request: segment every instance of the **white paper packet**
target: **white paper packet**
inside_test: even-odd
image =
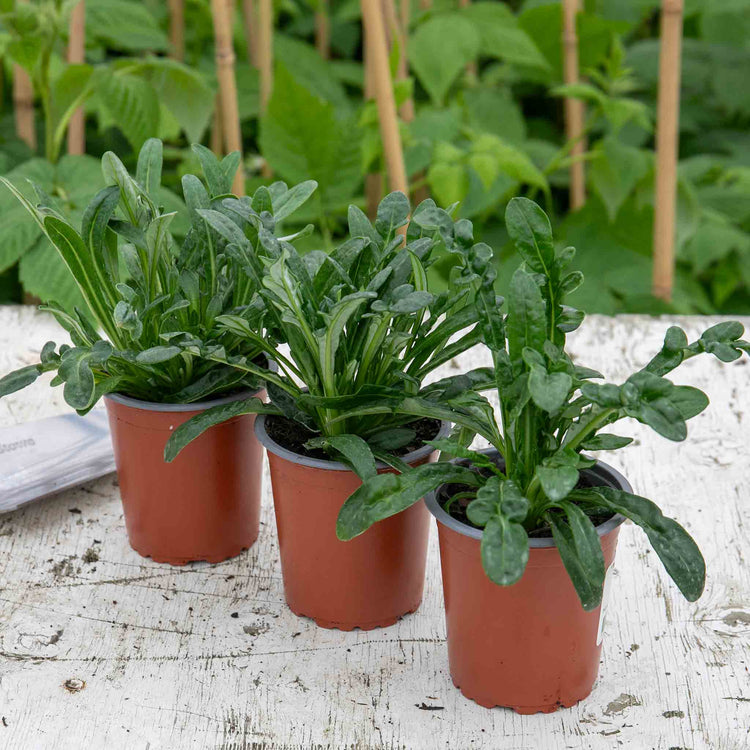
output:
[[[101,407],[82,417],[72,413],[7,427],[0,428],[0,513],[9,512],[29,502],[100,477],[115,471],[115,465],[106,411]]]

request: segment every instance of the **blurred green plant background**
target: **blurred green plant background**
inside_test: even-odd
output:
[[[577,247],[576,265],[589,279],[573,301],[593,312],[750,313],[750,0],[685,0],[675,290],[670,304],[651,296],[655,110],[659,44],[659,3],[655,0],[585,0],[577,23],[582,84],[562,85],[561,3],[538,0],[502,2],[481,0],[459,9],[456,0],[435,0],[427,11],[413,0],[407,47],[411,78],[396,83],[397,101],[415,98],[414,120],[401,126],[411,189],[446,206],[458,202],[457,215],[473,219],[477,236],[499,250],[500,288],[518,263],[501,222],[507,200],[519,194],[539,200],[551,216],[558,241]],[[198,168],[189,143],[210,143],[217,87],[209,0],[186,0],[186,48],[184,64],[169,59],[167,3],[159,0],[86,0],[86,65],[64,63],[69,3],[62,0],[0,1],[0,54],[3,60],[0,100],[0,172],[31,195],[26,177],[38,183],[62,211],[76,219],[102,182],[97,158],[111,148],[132,168],[140,145],[151,135],[166,140],[164,205],[179,207],[179,177]],[[377,111],[364,96],[360,0],[329,0],[331,59],[323,60],[314,47],[316,0],[278,0],[274,6],[274,90],[266,114],[260,118],[258,71],[248,62],[238,0],[235,21],[236,70],[249,191],[265,181],[260,170],[267,161],[276,178],[292,183],[314,178],[321,187],[297,218],[317,226],[305,246],[324,248],[344,229],[348,202],[364,205],[364,176],[383,171]],[[19,302],[25,293],[71,306],[80,302],[72,280],[50,245],[7,190],[0,192],[0,302]],[[568,188],[571,144],[564,139],[563,95],[586,101],[586,204],[576,212],[569,211]],[[35,153],[15,136],[12,90],[13,65],[24,66],[34,81],[38,146]],[[63,134],[69,115],[82,101],[86,109],[87,156],[65,155]],[[449,272],[448,257],[431,270],[437,287]],[[394,45],[391,56],[393,72],[403,51]]]

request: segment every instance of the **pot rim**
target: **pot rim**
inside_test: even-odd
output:
[[[341,471],[352,472],[352,468],[344,463],[325,459],[318,459],[302,455],[288,449],[279,444],[270,437],[265,427],[266,417],[275,415],[260,414],[256,417],[254,427],[256,436],[259,441],[269,452],[293,463],[311,468],[333,471]],[[424,445],[419,448],[399,458],[406,463],[413,464],[430,455],[435,449],[429,445]],[[440,429],[434,439],[446,437],[450,433],[451,426],[450,422],[441,421]],[[378,469],[391,468],[379,459],[375,464]]]
[[[438,490],[428,493],[424,500],[426,506],[437,522],[464,536],[481,540],[484,530],[469,526],[454,518],[444,510],[437,500]],[[606,485],[632,493],[632,487],[624,476],[611,466],[597,459],[597,464],[583,471],[595,474],[598,478],[604,480]],[[624,516],[618,513],[608,520],[595,528],[601,538],[618,527],[626,520]],[[556,547],[553,537],[546,538],[529,538],[529,547],[533,549],[540,548],[551,548]],[[498,453],[494,448],[476,451],[485,454]],[[454,462],[462,459],[453,459]]]
[[[263,385],[256,390],[245,389],[233,394],[213,399],[188,403],[162,403],[142,400],[116,392],[105,394],[103,398],[128,407],[146,411],[172,413],[178,413],[204,411],[214,407],[253,397],[265,389]],[[276,372],[278,368],[276,361],[267,357],[267,369],[272,372]]]

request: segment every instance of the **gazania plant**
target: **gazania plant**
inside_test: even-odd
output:
[[[229,197],[232,178],[239,165],[239,153],[230,154],[221,161],[200,144],[193,147],[203,167],[206,184],[194,175],[183,176],[182,184],[190,227],[182,243],[174,239],[170,227],[177,214],[164,212],[157,199],[162,169],[162,143],[152,138],[141,147],[135,176],[131,176],[115,153],[107,152],[101,162],[107,186],[94,197],[78,230],[53,208],[52,200],[38,190],[39,206],[32,205],[6,179],[1,180],[23,203],[58,250],[75,279],[89,310],[67,311],[53,303],[44,305],[70,334],[73,346],[46,343],[39,364],[27,366],[0,380],[0,397],[31,384],[42,372],[57,371],[52,385],[63,384],[66,402],[80,413],[88,412],[104,394],[116,392],[145,401],[160,403],[193,403],[237,389],[257,388],[266,367],[262,349],[251,337],[239,336],[217,323],[217,317],[241,309],[259,325],[261,311],[250,307],[256,291],[255,282],[242,271],[243,258],[224,243],[205,217],[218,215],[230,223],[223,201]],[[304,183],[290,190],[281,182],[269,188],[261,187],[252,198],[234,199],[242,211],[247,232],[246,245],[259,244],[259,234],[268,234],[312,193],[316,183]],[[199,355],[208,346],[257,363],[251,370],[239,370]]]
[[[711,327],[691,344],[680,327],[668,328],[662,349],[647,365],[620,384],[604,383],[602,374],[574,363],[565,351],[566,335],[580,326],[584,314],[565,305],[566,296],[582,282],[581,273],[567,271],[574,249],[555,250],[548,217],[534,202],[518,197],[510,202],[506,212],[506,227],[524,262],[513,276],[504,309],[495,302],[490,247],[473,241],[467,223],[443,224],[443,241],[458,256],[464,278],[472,282],[483,343],[492,354],[493,365],[435,383],[430,390],[444,394],[435,418],[450,407],[455,428],[451,437],[430,443],[443,452],[439,463],[415,467],[402,473],[373,476],[351,495],[340,511],[337,528],[339,539],[352,539],[377,522],[418,502],[426,493],[441,488],[438,500],[452,517],[481,531],[481,560],[488,578],[504,587],[515,583],[523,576],[529,556],[529,537],[551,536],[586,611],[601,604],[605,565],[596,524],[619,513],[642,527],[671,577],[688,600],[698,599],[704,587],[705,565],[700,551],[685,529],[648,499],[612,486],[599,486],[586,471],[596,463],[585,451],[618,450],[632,441],[608,431],[612,425],[629,416],[674,442],[686,439],[686,421],[705,410],[709,399],[697,388],[675,384],[665,376],[685,361],[706,352],[728,363],[750,350],[740,323],[729,321]],[[479,391],[495,390],[500,405],[497,414]],[[480,452],[469,447],[478,434],[495,450]],[[409,410],[412,405],[400,403],[387,408]],[[378,404],[361,405],[363,411],[377,410]],[[424,414],[430,414],[429,401],[424,401]],[[450,393],[463,393],[457,400]]]
[[[263,253],[256,252],[239,227],[215,211],[202,214],[212,228],[242,253],[246,272],[259,292],[254,302],[243,311],[217,316],[217,325],[229,336],[275,359],[280,372],[265,374],[270,405],[255,398],[215,407],[179,427],[167,445],[166,458],[171,461],[185,445],[211,426],[243,413],[274,414],[272,424],[284,443],[300,452],[323,451],[333,458],[347,462],[362,478],[375,475],[376,458],[402,469],[397,453],[436,434],[440,417],[437,408],[427,411],[424,380],[437,367],[479,341],[478,316],[468,285],[459,285],[435,295],[427,290],[427,273],[446,232],[453,235],[453,221],[429,199],[416,208],[409,222],[410,204],[402,193],[394,192],[382,199],[373,225],[355,205],[349,208],[349,238],[329,254],[317,250],[302,256],[290,243],[261,234]],[[242,373],[257,373],[247,355],[234,355],[221,347],[205,347],[204,356]],[[359,403],[406,404],[407,409],[360,409]],[[259,309],[264,310],[265,334],[257,334],[253,319]],[[227,200],[224,206],[241,214],[237,201]],[[433,221],[436,211],[447,224],[439,228]],[[288,344],[286,354],[278,345]],[[424,416],[429,424],[417,424]]]

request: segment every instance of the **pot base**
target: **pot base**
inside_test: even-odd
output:
[[[290,609],[296,616],[303,617],[313,620],[317,626],[327,629],[334,629],[344,631],[351,631],[358,629],[365,631],[392,626],[404,617],[417,611],[421,603],[421,598],[415,606],[396,616],[393,616],[380,620],[363,623],[347,623],[327,620],[315,617],[298,610],[293,607],[286,601]]]
[[[484,708],[505,708],[513,711],[520,715],[530,715],[538,713],[552,713],[561,708],[569,708],[577,704],[582,700],[587,697],[590,693],[569,701],[560,700],[552,704],[532,705],[503,705],[498,703],[492,699],[470,694],[454,680],[452,680],[455,687],[459,689],[463,696]]]
[[[183,567],[191,563],[198,562],[203,562],[211,564],[220,563],[238,556],[243,552],[251,548],[257,539],[257,534],[250,542],[240,547],[233,548],[228,552],[218,555],[206,555],[199,557],[192,556],[188,557],[180,557],[166,556],[158,553],[154,554],[143,548],[140,549],[131,543],[131,548],[142,557],[149,558],[154,562],[162,564],[166,564],[177,567]]]

